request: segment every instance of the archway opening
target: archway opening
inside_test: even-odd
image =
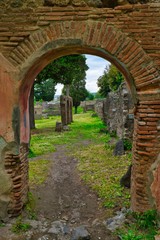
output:
[[[111,206],[112,203],[108,203],[108,207],[109,205],[110,204]],[[68,184],[68,190],[70,188]],[[46,188],[45,191],[46,192],[47,192]],[[67,168],[66,164],[65,167]],[[64,173],[63,171],[62,176]],[[50,191],[52,191],[51,189]],[[93,149],[92,148],[92,150],[93,150]],[[98,149],[97,148],[97,150],[98,150]],[[63,157],[64,157],[64,156],[63,155]],[[58,172],[58,169],[57,170]],[[66,190],[67,192],[67,189]],[[117,188],[117,190],[118,190],[118,189]],[[119,192],[119,194],[120,194],[120,193]],[[45,197],[46,199],[46,196]],[[61,200],[62,200],[62,199],[61,198]],[[56,204],[56,203],[55,202],[55,204]],[[107,207],[107,204],[106,205]],[[47,208],[47,207],[46,206],[46,208]]]

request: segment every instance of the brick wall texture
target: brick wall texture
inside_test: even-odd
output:
[[[122,72],[131,91],[134,107],[134,113],[135,117],[133,142],[133,161],[132,184],[131,194],[132,196],[132,209],[136,211],[144,211],[150,208],[156,208],[160,211],[160,183],[157,177],[159,170],[160,128],[160,77],[159,73],[160,69],[160,2],[153,2],[145,4],[128,4],[111,8],[77,7],[69,5],[65,7],[53,6],[43,6],[44,2],[40,0],[34,1],[11,1],[1,1],[0,16],[0,82],[1,86],[0,91],[0,140],[5,139],[6,143],[15,142],[19,149],[16,157],[11,149],[5,160],[5,169],[12,183],[12,188],[10,194],[10,202],[8,208],[8,212],[13,215],[21,211],[22,206],[26,198],[28,189],[28,175],[27,146],[29,142],[30,134],[29,125],[28,102],[31,87],[37,74],[50,62],[56,58],[70,54],[79,53],[93,54],[102,57],[114,64]],[[0,203],[5,196],[5,192],[0,197]],[[14,109],[16,109],[20,116],[15,116]],[[16,2],[22,4],[14,6]],[[19,161],[15,161],[18,157]],[[3,153],[3,146],[1,148]]]

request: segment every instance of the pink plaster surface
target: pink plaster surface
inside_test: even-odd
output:
[[[12,66],[6,61],[2,55],[0,55],[0,136],[1,136],[7,141],[13,141],[14,139],[14,133],[12,127],[12,116],[13,106],[16,105],[17,99],[17,94],[15,94],[16,90],[16,81],[13,80],[10,73],[13,72]]]

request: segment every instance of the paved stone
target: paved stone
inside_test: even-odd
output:
[[[86,230],[84,226],[80,226],[76,228],[75,228],[73,232],[73,234],[71,238],[71,240],[90,240],[90,235],[88,231]]]

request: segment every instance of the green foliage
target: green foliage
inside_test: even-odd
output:
[[[137,232],[133,229],[129,229],[127,233],[121,233],[119,236],[121,240],[142,240],[140,239],[144,240],[143,235],[139,234],[141,235],[138,234],[137,236]]]
[[[95,95],[95,99],[104,99],[103,95],[100,94],[100,92],[97,92]],[[106,94],[105,95],[106,97]]]
[[[75,108],[75,114],[77,114],[77,109],[80,104],[81,101],[85,100],[88,95],[88,92],[86,88],[85,87],[86,83],[85,79],[81,79],[81,80],[76,79],[75,81],[74,79],[70,87],[70,96],[72,97],[73,101],[73,105]]]
[[[159,217],[156,211],[157,210],[149,210],[143,213],[137,213],[135,212],[131,213],[131,216],[134,217],[133,223],[129,224],[131,225],[126,225],[124,229],[120,229],[118,232],[120,239],[125,240],[133,240],[137,239],[150,240],[154,240],[158,230],[158,227]]]
[[[95,96],[95,95],[89,92],[88,91],[88,95],[86,99],[87,100],[94,100]]]
[[[106,97],[111,90],[109,85],[109,81],[107,71],[105,70],[102,76],[99,77],[97,81],[97,84],[99,88],[99,92],[98,90],[99,94],[103,97]]]
[[[34,95],[36,99],[36,101],[41,101],[39,100],[43,99],[43,101],[49,101],[53,100],[55,92],[56,92],[55,85],[56,87],[56,83],[52,80],[54,79],[48,78],[50,79],[45,79],[39,83],[40,82],[36,83],[35,81],[34,88]]]
[[[116,131],[112,131],[111,133],[110,131],[110,136],[114,138],[118,137],[117,136],[117,135]]]
[[[120,85],[124,80],[124,77],[123,76],[114,65],[110,65],[108,71],[108,77],[110,89],[113,91],[117,90]]]
[[[125,150],[131,150],[132,148],[132,141],[129,139],[123,139],[124,149]]]
[[[81,81],[85,79],[86,75],[86,70],[88,70],[88,67],[86,63],[86,57],[83,55],[68,55],[70,56],[65,56],[58,59],[57,59],[46,66],[38,75],[34,87],[36,100],[43,99],[44,101],[48,101],[52,100],[55,93],[55,87],[57,83],[60,83],[66,85],[64,86],[71,85],[74,80],[74,84]],[[76,90],[76,85],[75,88]]]
[[[79,106],[77,109],[77,114],[82,114],[83,112],[83,108]],[[75,111],[73,107],[73,109],[73,114]]]
[[[20,233],[25,232],[31,228],[31,227],[29,223],[23,223],[22,220],[21,216],[17,218],[16,223],[12,225],[12,231],[15,233]]]
[[[133,213],[133,215],[137,221],[137,226],[138,224],[139,228],[144,229],[153,228],[157,226],[158,226],[158,218],[157,211],[155,210],[149,210],[145,212],[141,214],[142,213]]]
[[[107,66],[106,69],[104,71],[103,75],[99,77],[97,83],[99,88],[99,92],[101,96],[106,97],[110,91],[114,91],[117,90],[120,85],[124,80],[124,78],[123,76],[117,69],[114,65],[110,65],[109,68]]]
[[[29,153],[28,157],[31,158],[36,157],[36,155],[33,151],[33,150],[29,148]]]
[[[0,227],[4,227],[5,225],[5,223],[0,221]]]

